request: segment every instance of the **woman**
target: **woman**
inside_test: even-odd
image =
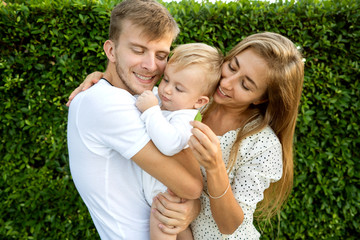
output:
[[[210,104],[203,110],[203,122],[194,122],[193,136],[188,144],[202,167],[202,172],[205,180],[204,191],[200,199],[202,207],[199,216],[191,223],[194,239],[220,239],[224,237],[228,239],[259,239],[260,235],[253,225],[253,215],[256,208],[256,216],[262,219],[268,219],[279,211],[291,190],[293,179],[293,140],[298,108],[300,100],[304,75],[302,56],[292,42],[279,34],[271,33],[259,33],[247,37],[231,50],[226,57],[222,69],[222,78]],[[162,210],[164,215],[171,215],[160,204],[157,208]],[[166,198],[158,197],[165,205]],[[169,226],[173,222],[165,221]]]
[[[291,191],[293,179],[293,140],[304,75],[302,56],[290,40],[278,34],[269,32],[255,34],[246,38],[233,48],[226,57],[222,69],[222,77],[212,100],[203,111],[203,122],[193,122],[193,135],[189,142],[189,146],[202,167],[202,171],[205,182],[203,193],[201,197],[201,210],[199,215],[191,224],[194,239],[259,239],[260,235],[253,225],[253,215],[261,219],[268,219],[278,212]],[[157,196],[155,203],[157,211],[156,215],[164,224],[160,227],[167,232],[176,231],[166,225],[174,226],[179,229],[186,225],[189,217],[179,213],[178,209],[194,202],[176,203],[180,200],[168,194]]]

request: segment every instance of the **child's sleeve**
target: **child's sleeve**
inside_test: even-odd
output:
[[[187,144],[191,135],[191,131],[192,127],[189,122],[193,120],[197,112],[196,110],[180,110],[172,113],[167,117],[164,116],[159,106],[155,106],[150,108],[143,112],[141,118],[145,123],[147,132],[153,142],[159,150],[165,155],[170,156],[174,155],[182,150]]]

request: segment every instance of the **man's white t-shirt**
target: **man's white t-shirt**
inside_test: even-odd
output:
[[[143,190],[142,169],[130,159],[150,141],[143,122],[140,118],[140,113],[135,105],[136,98],[126,91],[112,86],[106,80],[101,80],[88,90],[77,95],[71,104],[68,117],[68,147],[71,173],[76,187],[89,211],[99,234],[102,239],[149,239],[149,228],[150,206],[145,199]]]

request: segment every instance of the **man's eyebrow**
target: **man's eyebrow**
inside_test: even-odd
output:
[[[146,48],[146,47],[140,44],[133,42],[129,42],[129,45],[132,46],[144,48]]]

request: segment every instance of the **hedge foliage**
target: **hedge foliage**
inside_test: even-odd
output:
[[[360,101],[359,97],[360,21],[360,2],[356,0],[330,1],[282,1],[275,3],[242,0],[237,2],[217,3],[188,1],[164,3],[179,23],[181,31],[176,43],[203,42],[219,47],[224,53],[246,36],[257,32],[268,31],[278,32],[292,39],[302,51],[305,59],[305,81],[295,138],[296,158],[294,190],[281,214],[281,221],[274,219],[272,226],[260,223],[264,239],[358,239],[360,235],[359,149]],[[73,184],[69,170],[66,141],[67,99],[71,91],[82,81],[86,74],[96,70],[104,71],[106,58],[102,50],[102,44],[107,38],[110,9],[116,2],[112,1],[33,1],[0,2],[0,109],[1,119],[0,170],[2,176],[0,180],[0,239],[98,239],[93,223]]]

